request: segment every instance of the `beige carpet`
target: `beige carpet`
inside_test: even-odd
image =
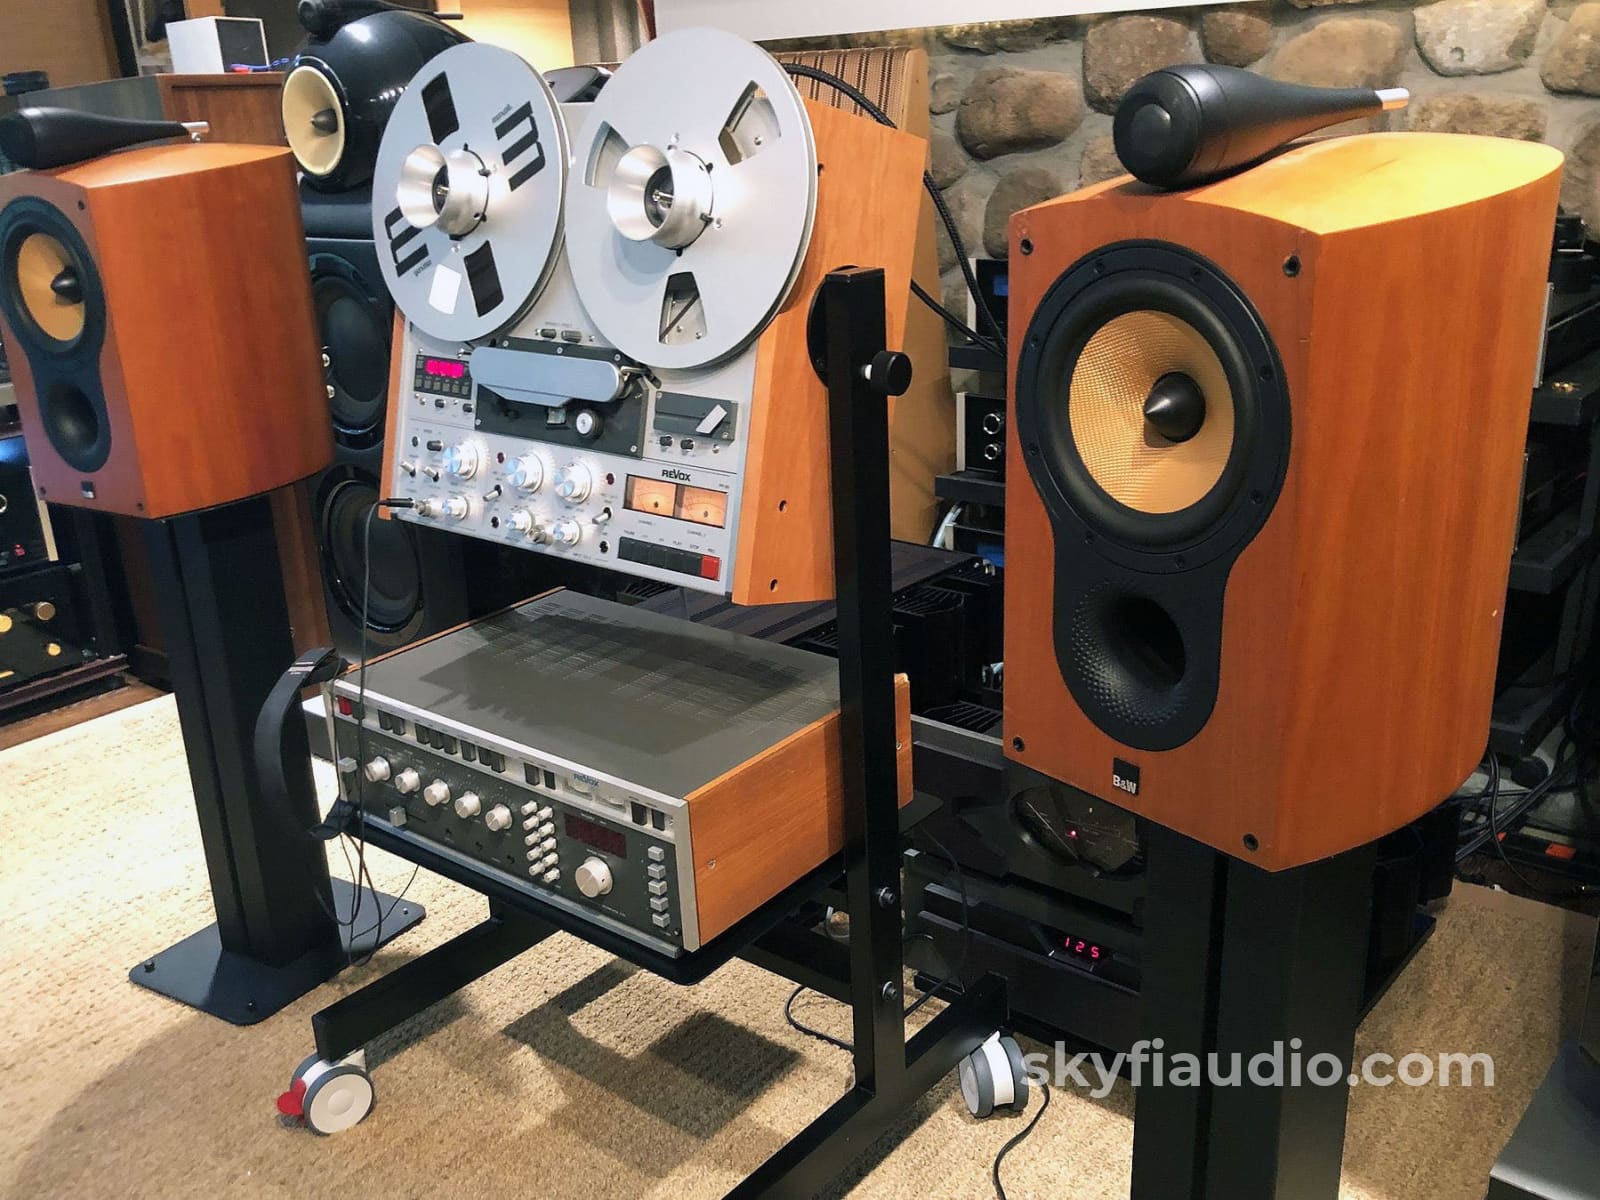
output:
[[[431,876],[419,875],[410,895],[429,906],[429,920],[369,965],[252,1029],[235,1029],[128,984],[131,963],[209,922],[211,911],[174,708],[163,698],[0,753],[0,1193],[20,1197],[182,1196],[347,1197],[717,1197],[840,1094],[849,1081],[846,1056],[790,1031],[780,1015],[790,984],[739,963],[695,989],[681,989],[623,966],[577,941],[560,935],[475,985],[371,1051],[379,1100],[371,1119],[351,1132],[324,1140],[280,1120],[272,1102],[311,1045],[308,1016],[324,1003],[478,920],[482,899]],[[1362,1030],[1361,1051],[1488,1051],[1497,1059],[1495,1089],[1355,1089],[1345,1164],[1345,1198],[1455,1200],[1481,1197],[1488,1168],[1551,1059],[1560,1026],[1562,978],[1573,980],[1587,928],[1581,917],[1475,888],[1458,888],[1435,937]],[[1131,1139],[1131,1093],[1124,1085],[1103,1102],[1059,1092],[1042,1124],[1005,1167],[1012,1197],[1125,1197]],[[970,1120],[953,1086],[937,1089],[905,1122],[911,1134],[860,1178],[854,1196],[935,1200],[989,1196],[989,1162],[1023,1119]],[[811,997],[801,1003],[803,1017],[843,1035],[843,1009]],[[410,867],[375,855],[379,886],[402,885]]]

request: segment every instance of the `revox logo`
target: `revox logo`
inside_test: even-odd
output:
[[[1114,756],[1113,763],[1112,782],[1114,787],[1131,796],[1138,796],[1140,783],[1140,767]]]
[[[673,468],[666,468],[661,471],[661,478],[682,482],[687,482],[691,481],[692,477],[688,472]]]

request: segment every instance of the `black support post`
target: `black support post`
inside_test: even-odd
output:
[[[1143,1037],[1160,1040],[1167,1064],[1179,1053],[1193,1054],[1203,1067],[1214,1053],[1225,1077],[1239,1064],[1239,1085],[1157,1086],[1147,1079],[1137,1092],[1132,1194],[1134,1200],[1337,1200],[1353,1048],[1362,1002],[1375,849],[1369,846],[1293,870],[1270,874],[1163,828],[1151,829],[1142,1015]],[[1328,1054],[1340,1064],[1337,1084],[1294,1083],[1288,1062],[1295,1053],[1304,1064]],[[1246,1070],[1253,1057],[1266,1054],[1281,1055],[1283,1085],[1251,1083]]]
[[[364,915],[353,934],[334,919],[352,911],[349,885],[329,880],[322,843],[305,834],[315,816],[272,812],[265,803],[251,750],[256,719],[271,690],[295,656],[267,498],[256,498],[144,525],[217,920],[215,924],[137,965],[130,973],[132,981],[236,1024],[254,1024],[336,973],[350,958],[371,950],[377,924]],[[412,903],[390,913],[381,930],[384,942],[422,918],[423,909]],[[391,909],[393,898],[364,896],[364,913],[376,916],[376,901]],[[304,727],[297,721],[289,732],[306,756]]]

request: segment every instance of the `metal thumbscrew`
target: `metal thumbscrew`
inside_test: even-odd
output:
[[[862,368],[863,377],[877,390],[887,396],[899,396],[906,392],[912,381],[912,364],[909,356],[901,352],[880,349],[873,357],[870,363]]]

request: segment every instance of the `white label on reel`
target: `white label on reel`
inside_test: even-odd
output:
[[[441,264],[435,270],[430,288],[429,303],[435,310],[448,314],[454,313],[459,296],[463,276],[458,272]]]

